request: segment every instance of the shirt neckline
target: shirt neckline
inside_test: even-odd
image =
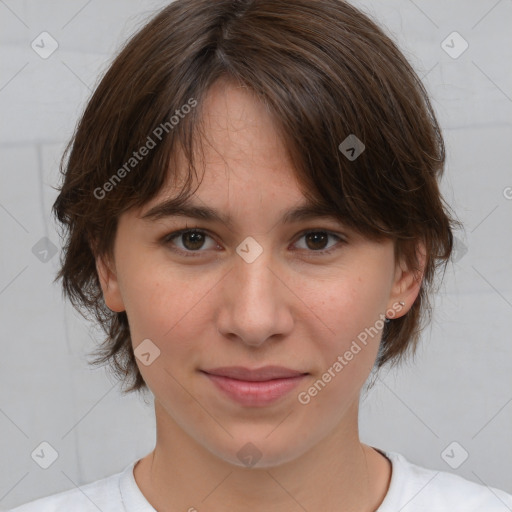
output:
[[[120,496],[123,506],[125,512],[156,512],[141,491],[135,479],[134,472],[135,465],[142,459],[138,459],[129,463],[121,473],[119,480],[119,488]],[[392,512],[392,504],[398,502],[401,487],[403,486],[401,464],[404,458],[399,453],[387,451],[371,446],[374,449],[380,453],[390,461],[391,465],[391,474],[387,492],[383,500],[378,508],[375,512]]]
[[[383,500],[375,512],[394,512],[394,509],[399,502],[399,499],[404,486],[403,467],[405,460],[403,456],[396,452],[382,450],[373,446],[373,448],[389,460],[391,464],[391,474],[388,488]]]

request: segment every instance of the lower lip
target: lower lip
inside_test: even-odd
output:
[[[267,381],[243,381],[221,376],[209,374],[205,372],[202,372],[214,383],[216,387],[226,394],[228,397],[242,405],[249,406],[264,406],[272,403],[287,394],[299,385],[306,375],[300,375],[296,377],[275,379]]]

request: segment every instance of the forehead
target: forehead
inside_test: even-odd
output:
[[[195,131],[194,162],[196,173],[192,173],[190,165],[179,145],[172,155],[165,184],[156,196],[142,210],[147,214],[155,205],[168,201],[166,212],[170,214],[172,210],[169,200],[178,196],[190,175],[195,199],[194,206],[196,210],[206,204],[225,209],[236,209],[242,205],[250,206],[255,200],[262,204],[271,197],[279,204],[305,204],[305,197],[286,149],[276,128],[273,118],[259,100],[244,87],[219,82],[211,88],[200,109],[200,121]],[[215,215],[211,210],[203,213],[213,219]]]
[[[265,103],[261,100],[247,87],[219,80],[210,89],[200,105],[198,129],[196,136],[200,151],[200,157],[205,159],[204,163],[215,164],[220,168],[233,164],[231,171],[248,164],[257,167],[274,167],[276,177],[292,171],[287,151],[278,128],[277,121]],[[216,174],[209,174],[210,178],[214,179]],[[278,173],[281,168],[283,172]]]
[[[157,195],[139,210],[137,217],[148,223],[156,220],[183,217],[224,225],[231,231],[237,231],[242,225],[258,230],[261,226],[274,227],[279,224],[287,225],[313,220],[335,221],[338,227],[344,220],[319,198],[316,203],[309,200],[305,194],[305,187],[300,182],[272,116],[261,101],[245,87],[219,81],[211,87],[207,96],[201,105],[199,129],[195,133],[194,164],[198,174],[191,174],[192,196],[186,199],[179,197],[190,171],[188,162],[183,151],[179,148],[172,155],[166,182]]]

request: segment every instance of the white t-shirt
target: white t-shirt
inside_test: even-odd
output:
[[[392,462],[392,474],[388,491],[377,512],[512,512],[512,495],[500,490],[475,483],[452,473],[433,470],[418,466],[410,462],[400,453],[378,450]],[[133,469],[137,461],[133,461],[121,472],[89,484],[33,501],[15,508],[7,512],[99,512],[155,512],[138,487],[133,474]],[[198,505],[198,510],[204,508]]]

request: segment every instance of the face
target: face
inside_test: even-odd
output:
[[[358,395],[373,366],[380,340],[385,315],[398,317],[406,313],[419,291],[419,285],[410,272],[395,263],[393,242],[374,243],[358,235],[333,218],[320,217],[283,223],[283,214],[306,203],[269,114],[246,89],[219,83],[212,88],[204,105],[205,147],[205,176],[191,200],[196,206],[213,208],[232,222],[229,226],[218,220],[202,220],[176,215],[158,219],[142,217],[154,207],[175,196],[178,190],[168,186],[145,207],[125,213],[119,220],[114,249],[114,261],[107,265],[100,259],[96,261],[107,306],[114,311],[127,311],[134,352],[147,354],[136,362],[155,399],[158,422],[187,433],[198,445],[222,460],[242,467],[241,449],[258,454],[260,468],[293,460],[339,430],[356,426]],[[203,373],[214,368],[239,366],[257,370],[270,364],[297,371],[301,376],[247,383]],[[193,230],[178,236],[174,233],[185,228]]]

